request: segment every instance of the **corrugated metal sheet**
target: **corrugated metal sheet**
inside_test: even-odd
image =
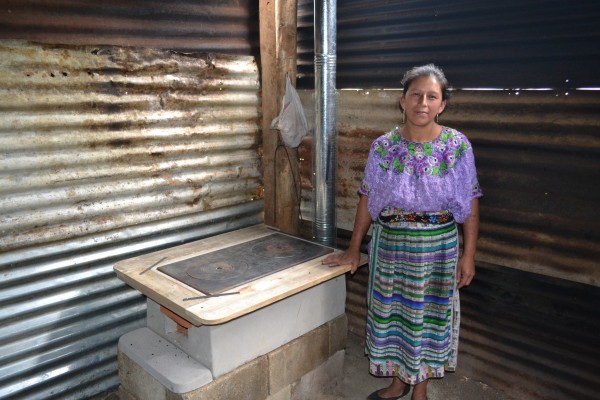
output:
[[[111,265],[120,259],[260,222],[263,215],[259,112],[260,107],[258,71],[253,57],[100,46],[37,45],[5,41],[0,43],[0,233],[0,302],[0,398],[50,399],[85,398],[117,387],[116,343],[119,336],[144,324],[144,298],[115,278]]]
[[[600,300],[600,231],[600,218],[596,210],[600,200],[600,190],[595,183],[600,181],[600,139],[597,134],[599,126],[600,91],[555,92],[549,91],[456,91],[441,119],[441,123],[460,129],[469,137],[474,147],[479,176],[484,195],[480,203],[481,225],[477,256],[479,273],[474,284],[464,291],[465,315],[462,321],[464,361],[458,364],[468,367],[469,376],[523,398],[525,390],[527,398],[562,399],[572,398],[591,399],[599,388],[593,372],[599,370],[598,341],[597,311],[589,309]],[[356,193],[360,183],[371,142],[381,134],[398,126],[401,116],[398,106],[399,90],[342,90],[338,98],[338,134],[337,207],[338,245],[344,247],[348,242],[358,199]],[[366,267],[348,282],[347,313],[351,332],[364,335],[366,309],[365,296],[367,277]],[[308,137],[299,149],[303,202],[302,207],[303,233],[309,236],[312,217],[311,141]],[[312,92],[299,90],[308,120],[312,120]]]
[[[458,93],[445,120],[467,132],[475,148],[481,184],[485,187],[485,198],[482,202],[481,238],[478,245],[481,250],[480,260],[495,264],[588,284],[600,286],[600,233],[598,229],[600,218],[595,210],[600,202],[600,189],[593,182],[600,182],[600,138],[597,133],[599,127],[600,91],[563,93],[537,92],[463,93]]]
[[[234,0],[230,1],[216,0],[190,1],[186,0],[164,1],[130,0],[105,0],[97,3],[84,0],[42,0],[30,1],[10,0],[1,2],[0,15],[0,39],[24,39],[48,43],[83,45],[110,45],[161,48],[172,50],[212,52],[258,56],[259,50],[258,27],[258,2],[249,0]]]
[[[479,263],[476,279],[469,288],[461,291],[461,327],[458,369],[461,374],[480,379],[487,384],[501,389],[516,399],[564,400],[570,399],[595,400],[600,392],[600,382],[597,371],[600,367],[600,311],[597,306],[600,301],[600,291],[597,287],[556,279],[545,279],[535,274]]]
[[[338,2],[337,59],[337,88],[382,88],[399,87],[402,73],[410,67],[433,61],[444,67],[455,87],[547,87],[556,88],[598,85],[600,81],[600,46],[589,45],[600,40],[600,2],[593,0],[570,2],[555,0],[518,0],[496,1],[464,0],[447,1],[395,0],[378,0],[373,1],[347,0]],[[298,41],[298,88],[313,88],[314,77],[313,56],[313,0],[299,0]]]

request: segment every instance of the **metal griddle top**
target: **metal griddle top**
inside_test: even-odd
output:
[[[279,271],[324,255],[333,252],[333,249],[311,242],[279,233],[274,233],[267,236],[187,259],[159,267],[158,270],[170,276],[187,285],[207,294],[216,294]]]

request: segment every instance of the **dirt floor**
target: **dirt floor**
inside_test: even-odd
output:
[[[376,378],[368,373],[368,360],[364,354],[364,339],[349,333],[345,357],[344,376],[344,382],[341,395],[325,397],[319,400],[364,400],[369,394],[378,389],[389,385],[390,380],[386,378]],[[447,374],[446,378],[432,380],[428,385],[428,400],[512,400],[512,398],[499,391],[488,386],[484,383],[473,380],[461,374],[460,367],[456,372]],[[407,395],[404,399],[409,400],[411,396]]]

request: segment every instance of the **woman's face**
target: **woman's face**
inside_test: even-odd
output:
[[[415,125],[422,126],[429,124],[435,119],[436,115],[442,112],[446,106],[446,101],[442,99],[442,90],[441,85],[435,77],[431,76],[423,76],[413,80],[405,94],[403,93],[400,98],[400,104],[403,110],[405,110],[407,121]]]

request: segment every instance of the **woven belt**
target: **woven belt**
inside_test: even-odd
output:
[[[399,209],[390,207],[386,207],[379,215],[379,220],[386,223],[395,222],[400,222],[404,221],[409,222],[415,222],[433,224],[444,224],[454,220],[452,213],[447,210],[436,212],[418,212],[406,211]]]

